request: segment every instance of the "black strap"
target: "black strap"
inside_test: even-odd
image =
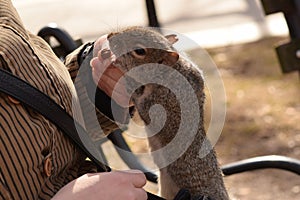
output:
[[[97,166],[103,168],[102,171],[109,171],[109,168],[101,162],[101,157],[99,153],[96,149],[94,145],[87,135],[83,135],[83,134],[87,134],[84,128],[70,116],[70,115],[48,96],[26,82],[7,71],[0,68],[0,91],[5,93],[10,96],[20,101],[33,109],[48,119],[63,131],[84,152]],[[82,133],[82,137],[80,137],[78,133]]]
[[[33,109],[48,119],[65,133],[91,160],[95,163],[98,168],[102,168],[102,171],[109,171],[110,169],[101,162],[101,157],[99,153],[92,142],[87,135],[80,137],[79,134],[87,134],[85,129],[77,122],[64,110],[49,97],[28,83],[17,77],[6,70],[0,69],[0,91],[20,101]],[[163,198],[157,196],[148,192],[148,200],[163,200]]]

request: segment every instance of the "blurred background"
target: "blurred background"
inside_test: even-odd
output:
[[[161,1],[155,1],[157,11],[157,15],[162,27],[186,34],[202,46],[212,46],[238,43],[248,41],[269,35],[284,35],[288,33],[285,21],[281,13],[276,14],[265,17],[260,2],[256,0],[225,0],[221,1],[217,0],[165,0]],[[28,29],[36,34],[40,28],[52,22],[56,23],[67,30],[74,36],[79,36],[85,39],[93,39],[99,36],[99,34],[106,33],[121,27],[133,25],[148,25],[145,0],[128,0],[124,1],[116,0],[111,0],[107,1],[101,0],[30,0],[13,0],[13,2]]]
[[[227,114],[223,132],[216,146],[220,164],[224,164],[256,156],[270,155],[274,154],[287,156],[300,159],[300,102],[299,77],[297,73],[282,74],[274,48],[275,44],[289,40],[287,26],[282,13],[265,16],[259,0],[156,0],[155,4],[159,21],[162,27],[173,30],[187,36],[198,44],[198,48],[190,48],[186,51],[196,63],[202,63],[199,59],[199,46],[207,51],[217,66],[222,76],[226,93]],[[101,35],[125,26],[138,25],[148,26],[148,21],[145,1],[129,0],[124,1],[116,0],[12,0],[28,30],[35,34],[44,26],[53,22],[66,30],[75,38],[79,37],[86,41],[94,40]],[[300,177],[289,172],[271,169],[251,172],[225,177],[226,184],[232,199],[261,199],[265,200],[278,199],[294,200],[300,198]],[[113,166],[119,169],[126,169],[126,165],[116,159],[118,156],[109,144],[104,144],[107,156],[113,158]],[[148,150],[145,142],[136,143],[134,139],[126,137],[134,152],[144,152]],[[158,191],[156,185],[150,184],[146,187],[154,192]],[[209,116],[209,107],[205,112]]]

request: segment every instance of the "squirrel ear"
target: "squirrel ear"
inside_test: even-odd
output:
[[[179,54],[177,52],[171,51],[165,51],[165,53],[163,57],[162,64],[169,65],[167,66],[172,66],[177,62],[179,58]]]
[[[166,35],[165,38],[172,44],[176,43],[179,39],[178,39],[177,35],[173,34],[169,34],[171,35]]]

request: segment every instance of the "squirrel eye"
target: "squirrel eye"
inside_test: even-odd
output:
[[[145,57],[147,53],[147,49],[142,47],[137,47],[132,51],[132,55],[137,58],[141,59],[145,58]]]
[[[142,48],[137,48],[139,49],[135,49],[134,52],[138,55],[142,56],[146,55],[146,50]]]

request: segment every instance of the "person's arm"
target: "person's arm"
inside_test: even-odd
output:
[[[94,43],[86,43],[77,49],[66,57],[65,64],[73,80],[77,86],[77,92],[80,97],[80,101],[84,101],[87,96],[91,102],[95,104],[96,108],[96,113],[97,117],[102,129],[106,135],[119,128],[115,122],[117,122],[120,124],[127,124],[129,120],[129,115],[128,108],[125,108],[119,105],[120,103],[121,95],[116,99],[112,100],[110,97],[114,88],[113,86],[118,79],[121,75],[121,73],[116,73],[116,68],[109,67],[103,74],[102,78],[100,81],[101,85],[97,86],[93,78],[93,70],[90,65],[90,61],[93,57],[93,54],[97,55],[94,50]],[[109,63],[106,62],[105,65],[101,65],[100,67],[107,68]]]
[[[109,119],[110,123],[105,122],[105,126],[111,128],[117,127],[114,122],[115,118],[111,119],[112,116],[104,109],[110,109],[112,92],[116,89],[119,94],[113,103],[121,109],[125,109],[118,104],[123,104],[124,100],[128,99],[128,97],[123,98],[122,94],[125,90],[125,86],[121,83],[121,88],[114,88],[115,85],[123,74],[116,68],[110,65],[109,60],[101,60],[96,51],[103,39],[99,38],[96,42],[96,49],[93,53],[94,43],[87,43],[76,50],[67,57],[65,62],[73,81],[79,94],[83,96],[82,91],[86,93],[86,97],[93,101],[93,95],[95,95],[95,105],[97,108],[98,119],[101,125],[101,119]],[[146,178],[143,172],[135,170],[125,171],[126,172],[117,171],[88,174],[83,175],[63,187],[53,198],[53,200],[62,199],[66,200],[70,199],[74,200],[79,199],[97,199],[108,200],[112,199],[137,200],[147,200],[147,194],[143,187],[146,183]],[[96,94],[90,94],[89,92],[89,87],[96,87]],[[98,72],[102,69],[107,69],[106,71]],[[99,73],[103,75],[99,78]],[[83,87],[80,89],[81,84]]]

